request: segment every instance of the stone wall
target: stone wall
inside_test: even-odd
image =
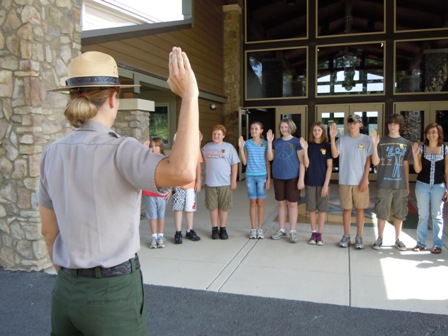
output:
[[[239,127],[238,123],[239,109],[242,103],[242,90],[241,86],[242,80],[242,69],[241,65],[242,53],[242,31],[241,33],[242,10],[240,6],[236,4],[223,6],[224,16],[224,21],[223,25],[224,33],[224,46],[223,50],[224,56],[224,92],[228,99],[226,104],[223,105],[224,111],[224,124],[227,130],[226,140],[237,147],[238,145]]]
[[[38,184],[40,155],[47,145],[70,131],[63,115],[63,111],[67,101],[66,95],[46,92],[47,90],[59,86],[66,73],[68,62],[80,53],[80,18],[82,1],[58,0],[2,0],[0,6],[0,56],[1,60],[0,77],[0,260],[0,266],[11,269],[38,270],[51,266],[42,236],[36,194]]]

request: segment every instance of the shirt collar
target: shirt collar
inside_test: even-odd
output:
[[[75,130],[78,131],[91,131],[107,133],[119,139],[120,135],[110,128],[99,122],[90,119],[86,121],[80,126],[80,127]]]

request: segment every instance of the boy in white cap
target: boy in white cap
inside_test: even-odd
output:
[[[356,223],[357,231],[355,241],[355,249],[364,249],[363,239],[362,239],[364,224],[364,211],[369,205],[370,200],[369,197],[368,177],[371,164],[372,147],[372,140],[370,136],[359,133],[362,126],[362,118],[356,114],[352,114],[347,118],[348,128],[348,133],[342,136],[336,141],[338,130],[334,122],[330,128],[331,149],[333,158],[339,158],[339,183],[340,205],[343,210],[343,223],[344,233],[338,245],[343,248],[350,246],[350,236],[351,214],[354,206],[356,210]]]

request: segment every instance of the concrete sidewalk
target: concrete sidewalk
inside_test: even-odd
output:
[[[370,248],[376,238],[375,218],[365,227],[364,236],[365,250],[355,250],[353,246],[346,249],[336,247],[342,235],[342,225],[326,225],[324,232],[324,246],[314,246],[306,244],[310,234],[309,223],[298,224],[299,240],[297,244],[292,244],[286,239],[275,241],[268,238],[278,227],[277,218],[277,207],[272,188],[268,193],[265,209],[265,222],[264,227],[266,240],[248,240],[249,226],[248,204],[245,182],[238,182],[238,189],[234,193],[234,205],[229,214],[228,230],[229,241],[211,240],[211,232],[209,214],[204,205],[204,190],[198,195],[198,210],[195,216],[195,230],[202,239],[198,243],[183,239],[183,244],[174,245],[174,223],[170,204],[167,209],[165,234],[167,238],[166,247],[161,249],[149,249],[150,234],[149,225],[145,219],[141,223],[141,247],[140,255],[145,284],[195,289],[208,291],[332,304],[350,307],[383,309],[448,315],[448,287],[445,282],[448,277],[448,253],[446,249],[447,238],[445,233],[445,248],[441,255],[433,255],[428,251],[417,253],[410,251],[415,245],[415,229],[405,229],[401,237],[409,251],[400,251],[394,248],[394,233],[392,225],[387,225],[383,248],[378,251]],[[371,199],[376,193],[373,182],[370,187]],[[331,195],[337,195],[337,185],[333,185]],[[355,225],[352,229],[352,244],[355,236]]]

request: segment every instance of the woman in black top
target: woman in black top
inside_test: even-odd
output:
[[[446,188],[448,175],[448,146],[443,144],[443,129],[438,123],[430,123],[425,129],[425,137],[424,144],[420,145],[413,143],[414,169],[418,173],[415,190],[417,201],[419,219],[417,229],[417,244],[413,250],[418,253],[426,248],[426,240],[428,232],[428,221],[430,214],[432,219],[433,235],[433,246],[432,253],[437,254],[441,253],[443,243],[442,239],[443,233],[443,205],[448,195]]]

